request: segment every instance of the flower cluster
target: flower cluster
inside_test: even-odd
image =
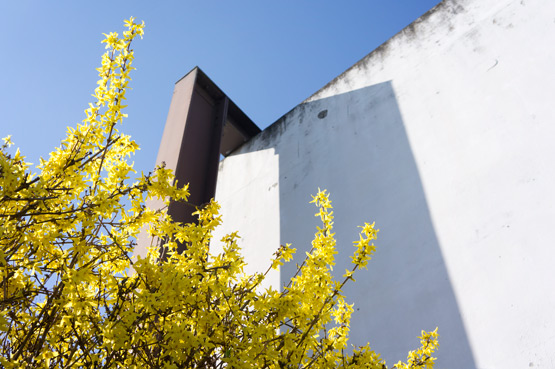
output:
[[[138,147],[130,137],[120,133],[115,126],[125,117],[123,105],[133,59],[132,40],[143,33],[143,25],[130,18],[122,37],[115,33],[105,34],[106,52],[103,57],[93,103],[85,110],[86,118],[75,128],[68,128],[67,137],[47,160],[42,159],[34,175],[19,150],[10,155],[11,138],[7,137],[0,149],[0,357],[0,366],[7,368],[62,368],[83,367],[106,368],[310,368],[385,368],[385,362],[367,346],[347,350],[350,319],[353,307],[346,303],[341,291],[359,267],[366,267],[373,251],[377,231],[372,224],[365,224],[355,245],[352,270],[348,270],[341,281],[336,281],[331,274],[336,253],[331,202],[326,191],[319,191],[314,199],[322,225],[317,231],[305,260],[287,286],[281,291],[259,287],[267,274],[246,275],[236,232],[221,239],[224,248],[220,254],[211,253],[212,234],[221,221],[218,204],[214,201],[197,211],[198,222],[189,224],[174,223],[165,209],[148,209],[144,201],[153,197],[166,201],[187,201],[188,186],[178,186],[171,171],[161,167],[131,183],[129,178],[135,173],[128,159]],[[431,356],[437,345],[437,331],[422,334],[422,347],[410,353],[407,364],[397,363],[396,368],[431,368],[434,360]],[[162,246],[152,247],[146,258],[131,259],[139,231],[146,226],[153,238],[162,241]],[[291,259],[296,250],[286,245],[279,248],[270,266],[276,268]],[[177,244],[185,245],[183,252],[177,253]]]

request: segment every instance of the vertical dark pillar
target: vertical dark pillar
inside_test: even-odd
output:
[[[218,168],[221,154],[220,152],[223,128],[227,119],[229,100],[227,96],[223,96],[216,102],[215,109],[216,116],[215,116],[213,128],[213,141],[211,146],[217,148],[217,150],[210,150],[210,157],[208,163],[208,167],[215,170],[208,170],[206,180],[205,193],[203,197],[205,202],[209,201],[211,198],[215,197],[217,181]]]
[[[227,155],[261,130],[197,67],[182,78],[175,85],[168,115],[157,157],[156,163],[172,170],[179,185],[189,184],[190,197],[187,203],[171,202],[167,213],[177,222],[195,222],[197,218],[191,214],[208,202],[215,196],[220,155]],[[154,244],[160,245],[160,240],[152,240],[144,229],[139,237],[135,254],[146,255],[146,248]],[[151,200],[147,205],[152,209],[162,208],[165,203],[161,200]]]
[[[222,132],[222,128],[227,115],[227,97],[223,96],[216,100],[209,95],[197,85],[193,89],[176,167],[175,175],[179,185],[188,183],[190,192],[189,203],[197,207],[201,206],[209,201],[215,194]],[[192,222],[196,219],[192,214],[196,209],[192,206],[187,204],[174,202],[170,204],[168,212],[176,222]]]

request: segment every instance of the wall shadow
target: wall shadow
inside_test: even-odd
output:
[[[338,244],[337,264],[334,269],[339,278],[350,265],[350,257],[353,251],[352,242],[358,238],[358,225],[374,220],[380,230],[377,245],[378,249],[368,268],[358,274],[356,283],[348,285],[345,290],[347,301],[355,303],[352,319],[351,344],[364,345],[369,339],[371,347],[381,354],[390,365],[400,359],[405,359],[408,351],[419,346],[418,337],[422,329],[432,330],[439,326],[440,338],[437,368],[466,369],[476,367],[471,348],[430,215],[423,187],[391,82],[379,84],[299,105],[241,149],[243,153],[272,146],[279,157],[279,211],[281,244],[292,243],[297,249],[297,259],[281,268],[282,285],[294,272],[295,266],[309,248],[317,223],[314,206],[307,204],[319,187],[329,190],[334,205],[335,227]]]

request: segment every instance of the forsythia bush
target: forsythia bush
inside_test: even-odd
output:
[[[386,368],[384,361],[367,346],[347,351],[351,306],[344,301],[341,290],[357,269],[366,266],[372,254],[377,231],[372,224],[365,224],[355,245],[352,269],[347,271],[342,282],[335,281],[329,271],[334,263],[335,245],[331,204],[324,190],[313,197],[323,224],[317,231],[311,249],[297,273],[282,291],[258,288],[265,274],[246,275],[235,232],[223,238],[224,252],[216,256],[210,253],[211,234],[220,222],[217,203],[213,201],[198,212],[198,224],[177,224],[162,210],[149,209],[143,204],[152,196],[174,201],[187,201],[187,187],[177,187],[170,171],[160,168],[130,184],[128,179],[134,171],[127,159],[138,147],[130,137],[120,133],[115,125],[125,117],[122,111],[133,58],[132,39],[143,34],[143,24],[137,24],[131,17],[121,38],[116,32],[105,36],[106,49],[99,72],[100,79],[94,94],[96,102],[88,106],[84,123],[68,130],[67,137],[46,161],[41,159],[37,173],[32,173],[21,152],[9,153],[10,137],[5,138],[0,151],[0,365],[6,368],[68,368],[72,367],[119,368]],[[432,354],[437,347],[437,334],[422,332],[421,348],[410,353],[406,363],[398,362],[396,368],[432,368],[434,361]],[[138,232],[145,226],[149,227],[151,235],[164,241],[165,258],[160,258],[160,249],[151,249],[146,258],[135,260],[131,257]],[[279,247],[271,267],[277,268],[282,262],[290,260],[295,250],[288,245]],[[187,245],[183,254],[175,251],[178,242]]]

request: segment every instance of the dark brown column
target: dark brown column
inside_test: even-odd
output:
[[[199,207],[210,201],[214,197],[215,193],[221,142],[222,130],[227,114],[228,98],[224,96],[214,98],[196,84],[192,92],[189,108],[187,115],[175,170],[176,180],[182,185],[188,183],[190,192],[189,203]],[[176,202],[170,204],[168,212],[176,222],[191,222],[196,220],[192,215],[195,210],[191,205]]]
[[[261,131],[220,89],[197,67],[177,82],[175,86],[162,139],[160,145],[156,163],[174,171],[176,179],[179,185],[189,184],[190,195],[188,203],[170,202],[168,212],[176,222],[193,222],[197,220],[192,214],[197,208],[202,206],[215,196],[219,163],[221,155],[226,156]],[[139,238],[136,253],[144,254],[151,241],[144,231]],[[161,208],[164,202],[155,200],[148,203],[150,208]]]

